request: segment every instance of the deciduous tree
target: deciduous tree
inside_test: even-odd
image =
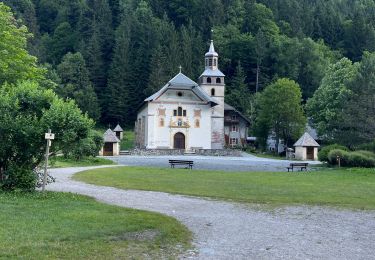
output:
[[[306,120],[301,103],[302,97],[301,89],[297,83],[291,80],[283,78],[278,80],[265,88],[263,92],[259,94],[257,102],[258,102],[258,114],[257,114],[255,131],[257,136],[264,140],[266,140],[268,136],[272,135],[276,141],[275,149],[277,152],[280,139],[283,139],[287,145],[291,145],[292,141],[299,137],[299,136],[303,131],[306,124]]]

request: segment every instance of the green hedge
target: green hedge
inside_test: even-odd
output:
[[[364,150],[369,151],[375,153],[375,140],[374,142],[363,144],[358,147],[359,150]]]
[[[331,150],[328,154],[328,162],[332,165],[337,165],[337,155],[338,157],[339,155],[340,159],[341,166],[354,167],[364,167],[366,168],[375,167],[375,154],[367,151],[362,151],[350,152],[343,150],[337,149],[333,149],[335,150]]]
[[[329,160],[328,155],[331,150],[337,149],[341,150],[348,151],[348,148],[344,146],[337,144],[333,144],[324,147],[319,151],[318,156],[319,161],[324,162],[329,162]]]

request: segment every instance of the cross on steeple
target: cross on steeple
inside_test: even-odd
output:
[[[182,66],[180,64],[179,69],[179,73],[183,72],[182,71]]]

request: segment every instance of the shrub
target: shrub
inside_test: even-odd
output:
[[[328,157],[328,162],[332,165],[336,165],[337,163],[337,156],[341,157],[340,158],[341,167],[342,166],[348,166],[349,152],[345,151],[346,150],[336,149],[332,149],[328,154],[327,159]]]
[[[363,155],[367,157],[375,159],[375,153],[374,153],[370,151],[358,150],[360,151],[357,151],[355,152]]]
[[[328,155],[331,150],[336,149],[342,150],[344,151],[348,151],[348,148],[344,146],[337,144],[333,144],[324,147],[319,151],[318,156],[319,161],[325,162],[329,162]]]
[[[349,152],[348,162],[348,166],[353,167],[364,167],[368,168],[373,167],[375,166],[375,160],[373,157],[369,157],[359,152],[351,152],[350,154]]]
[[[359,150],[363,150],[370,151],[374,153],[375,153],[375,141],[373,141],[373,142],[360,145],[358,148]]]
[[[4,173],[5,179],[1,187],[4,190],[9,190],[7,191],[15,190],[32,191],[35,189],[37,180],[37,174],[32,170],[28,168],[14,165],[10,165]]]
[[[97,156],[104,142],[103,139],[102,135],[96,131],[90,131],[89,136],[86,138],[79,141],[79,145],[77,145],[71,150],[69,155],[67,156],[71,155],[74,159],[79,160],[83,158],[84,157],[90,156],[94,157]]]
[[[368,168],[371,167],[375,167],[375,154],[367,151],[364,151],[350,152],[338,149],[333,149],[335,150],[331,150],[328,154],[328,159],[330,164],[335,165],[337,164],[337,156],[341,157],[340,158],[341,166],[356,167],[364,167]]]

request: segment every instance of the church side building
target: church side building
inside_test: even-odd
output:
[[[211,42],[209,50],[205,55],[205,70],[199,78],[199,84],[184,75],[181,71],[156,93],[144,100],[143,104],[139,110],[135,124],[136,142],[136,147],[148,149],[183,149],[187,150],[202,149],[223,149],[227,143],[226,141],[224,128],[225,124],[225,84],[224,79],[225,75],[219,70],[218,63],[219,56],[214,47],[213,40]]]

